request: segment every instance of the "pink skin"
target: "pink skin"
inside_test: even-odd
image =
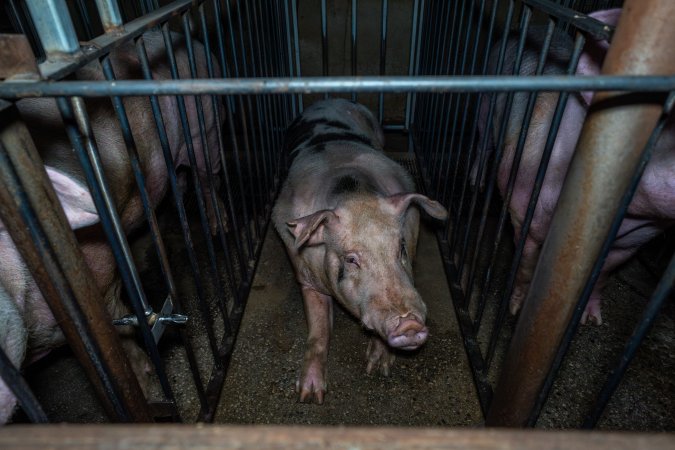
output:
[[[121,317],[129,312],[120,299],[121,285],[113,256],[101,229],[98,215],[69,141],[65,134],[59,112],[53,99],[23,99],[17,105],[33,136],[70,225],[75,231],[84,259],[92,271],[111,317]],[[65,341],[60,329],[4,227],[0,224],[0,321],[0,344],[17,367],[30,363]],[[104,167],[104,171],[125,231],[130,232],[143,223],[144,215],[116,116],[108,99],[96,99],[85,102]],[[133,98],[124,101],[144,173],[151,202],[156,207],[168,190],[168,176],[148,98]],[[176,99],[160,96],[160,103],[175,167],[188,165],[187,149],[180,123]],[[204,151],[198,127],[195,98],[186,95],[185,99],[201,184],[205,190],[207,209],[212,232],[216,231],[216,215],[209,197]],[[151,366],[145,353],[136,345],[131,327],[120,327],[122,341],[142,388],[147,391],[150,381]],[[149,32],[144,35],[148,55],[155,79],[170,79],[161,33]],[[134,46],[128,45],[118,49],[111,55],[116,76],[121,79],[142,78]],[[220,170],[216,128],[210,97],[203,96],[203,102],[208,148],[214,173]],[[0,379],[0,424],[6,423],[17,401]],[[173,34],[174,47],[181,77],[190,77],[186,49],[179,35]],[[103,76],[97,63],[93,63],[77,71],[77,78],[97,80]],[[201,77],[207,76],[205,57],[201,44],[195,42],[198,71]]]
[[[322,403],[327,389],[326,363],[332,324],[333,298],[362,322],[365,328],[374,332],[367,350],[367,372],[379,371],[387,376],[395,358],[389,347],[405,350],[418,349],[427,339],[428,331],[425,325],[426,307],[413,285],[412,264],[415,255],[419,222],[419,207],[435,218],[445,220],[447,213],[440,204],[422,195],[410,193],[414,186],[408,174],[400,167],[381,153],[382,132],[370,112],[362,106],[340,99],[313,104],[302,116],[308,121],[321,122],[339,121],[342,125],[337,131],[320,124],[310,137],[328,133],[342,132],[346,129],[372,143],[372,147],[347,141],[332,141],[324,144],[320,150],[299,143],[299,150],[273,212],[273,221],[286,247],[302,290],[309,333],[306,352],[297,385],[300,401]],[[336,183],[346,177],[366,189],[347,189],[347,193],[335,190]]]
[[[609,274],[635,254],[639,247],[666,229],[675,220],[675,210],[672,206],[675,191],[675,121],[671,120],[662,133],[623,222],[606,260],[580,322],[602,324],[601,304],[602,292]],[[557,202],[592,96],[589,91],[569,97],[528,234],[510,303],[510,312],[517,313],[526,297],[540,250],[550,226],[550,219]],[[541,93],[538,97],[509,206],[516,241],[520,238],[522,225],[558,96],[551,93]],[[504,155],[498,171],[498,188],[505,194],[516,147],[522,112],[520,117],[511,121],[504,146]],[[581,75],[597,75],[608,47],[607,41],[589,41],[581,56],[577,71]],[[590,15],[610,24],[616,24],[621,10],[598,11]],[[481,120],[485,123],[484,115]]]

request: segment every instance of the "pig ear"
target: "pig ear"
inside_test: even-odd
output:
[[[80,183],[67,175],[51,167],[46,167],[47,173],[54,187],[56,193],[63,208],[71,228],[76,229],[95,224],[100,220],[92,198],[89,191]]]
[[[295,237],[295,245],[296,249],[300,249],[304,245],[317,245],[324,242],[324,234],[325,222],[338,218],[332,210],[321,210],[314,213],[287,223],[289,230]]]
[[[413,193],[406,194],[398,194],[388,197],[388,201],[394,206],[398,214],[403,215],[407,210],[411,203],[414,203],[419,206],[428,214],[432,217],[439,220],[446,220],[448,215],[446,210],[440,203],[421,194]]]

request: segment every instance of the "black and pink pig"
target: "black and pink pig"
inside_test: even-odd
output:
[[[296,386],[301,401],[322,403],[327,389],[326,365],[331,331],[334,300],[359,319],[365,327],[373,332],[367,352],[367,373],[377,370],[388,376],[394,357],[390,349],[414,350],[424,344],[429,333],[425,325],[426,307],[413,284],[412,265],[415,254],[419,223],[419,208],[435,219],[445,220],[447,212],[441,204],[415,192],[412,178],[402,167],[383,154],[383,131],[369,110],[362,105],[341,99],[316,102],[290,125],[287,135],[287,149],[295,157],[273,213],[273,221],[285,245],[302,292],[309,333],[302,369]]]

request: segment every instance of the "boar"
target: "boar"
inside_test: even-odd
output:
[[[84,257],[94,276],[111,317],[121,317],[129,312],[120,298],[121,286],[112,252],[106,241],[93,200],[85,184],[85,179],[65,132],[61,117],[54,99],[36,98],[18,101],[17,106],[31,133],[68,220],[75,233]],[[63,334],[11,240],[5,227],[0,223],[0,308],[0,344],[17,367],[22,367],[64,342]],[[86,102],[88,112],[108,183],[125,232],[129,233],[143,223],[144,213],[117,118],[109,99],[91,99]],[[148,98],[126,97],[124,102],[152,206],[156,206],[168,190],[168,173]],[[194,97],[186,96],[185,100],[200,180],[205,189],[208,216],[212,232],[216,229],[215,211],[211,205],[204,152],[209,151],[213,172],[216,178],[221,166],[217,142],[216,122],[210,97],[202,97],[208,148],[203,148],[197,120],[197,109]],[[175,167],[188,166],[187,145],[181,128],[176,97],[162,96],[159,101]],[[154,80],[170,79],[171,75],[161,32],[147,32],[143,35]],[[114,49],[110,55],[116,76],[120,79],[143,78],[133,43]],[[120,327],[123,343],[142,387],[147,390],[150,370],[149,360],[133,339],[133,331],[128,327]],[[173,32],[171,37],[181,78],[190,78],[187,49],[183,37]],[[6,386],[0,379],[0,425],[8,420],[17,401]],[[80,80],[104,80],[99,63],[93,62],[78,70],[75,75]],[[195,41],[196,63],[200,77],[207,77],[204,47]]]
[[[602,269],[581,319],[582,323],[602,324],[601,306],[602,292],[609,274],[636,253],[639,247],[673,224],[675,213],[675,121],[671,118],[662,133]],[[592,98],[592,91],[571,94],[567,102],[530,227],[527,234],[522,258],[510,302],[510,312],[516,314],[526,297],[540,251],[549,228],[551,219]],[[549,128],[558,99],[558,93],[543,92],[537,97],[511,199],[508,206],[516,240],[521,237],[521,229],[546,141]],[[497,183],[502,196],[506,195],[507,187],[527,103],[527,94],[517,93],[514,98],[503,147],[503,157],[498,168]],[[605,41],[593,40],[589,38],[582,52],[576,71],[578,75],[598,75],[609,44]],[[555,34],[545,68],[546,74],[565,74],[573,43],[567,35]],[[529,30],[520,75],[533,75],[544,38],[544,30],[536,27]],[[497,96],[492,137],[485,128],[487,109],[486,101],[480,107],[479,128],[481,133],[488,133],[488,146],[494,145],[505,107],[505,94]],[[508,40],[503,74],[512,74],[517,44],[517,37]],[[615,26],[622,10],[614,9],[594,12],[589,16]],[[490,56],[493,67],[498,55],[495,50]],[[475,164],[471,174],[475,182],[476,170]]]
[[[373,331],[367,353],[367,372],[379,371],[388,376],[394,357],[389,348],[411,350],[419,348],[427,339],[426,306],[413,286],[412,263],[415,255],[419,223],[419,207],[433,218],[445,221],[447,213],[443,205],[415,192],[413,180],[403,168],[385,156],[383,131],[368,109],[361,105],[341,99],[316,102],[291,124],[287,132],[286,148],[295,157],[273,212],[273,222],[286,247],[302,292],[309,333],[302,368],[296,386],[300,401],[322,403],[327,389],[326,366],[329,340],[332,328],[333,298],[360,320],[366,329]]]

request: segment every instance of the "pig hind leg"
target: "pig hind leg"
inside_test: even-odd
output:
[[[308,330],[307,348],[304,357],[301,373],[296,384],[296,390],[300,395],[300,401],[310,403],[314,401],[319,404],[323,403],[324,398],[327,387],[326,378],[326,370],[329,340],[332,329],[333,316],[332,307],[332,298],[303,285],[302,291]]]
[[[510,312],[515,315],[521,307],[527,295],[539,255],[540,251],[540,244],[530,236],[528,234],[524,245],[522,257],[517,272],[509,307]],[[515,236],[520,235],[520,230],[517,226]]]

